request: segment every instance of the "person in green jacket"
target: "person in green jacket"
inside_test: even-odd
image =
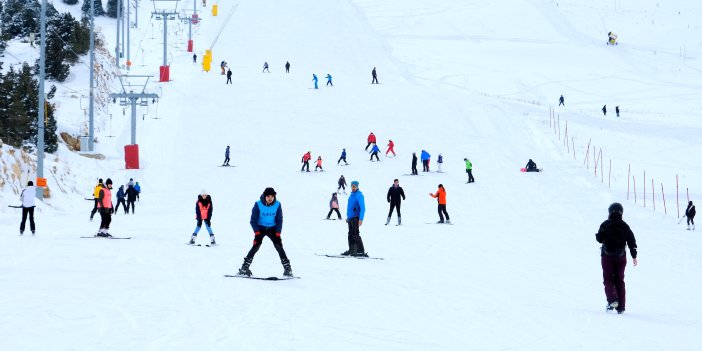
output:
[[[476,181],[475,180],[472,174],[472,164],[470,160],[466,158],[464,158],[464,160],[466,164],[466,172],[468,175],[468,179],[467,183],[471,183]]]

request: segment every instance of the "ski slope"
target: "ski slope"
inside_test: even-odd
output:
[[[694,301],[702,294],[699,231],[685,231],[675,215],[675,174],[679,175],[683,211],[686,186],[694,202],[702,186],[699,63],[699,9],[686,1],[589,1],[508,0],[503,2],[320,0],[289,2],[267,0],[238,2],[238,8],[215,43],[233,1],[220,1],[218,17],[197,5],[203,20],[193,31],[198,64],[184,48],[188,28],[175,23],[168,40],[172,82],[155,83],[162,60],[162,23],[148,18],[152,3],[140,2],[139,28],[132,28],[132,74],[156,74],[147,90],[161,94],[158,104],[140,110],[137,129],[142,169],[124,170],[122,147],[130,141],[129,119],[117,105],[111,105],[113,139],[109,137],[104,115],[96,148],[107,160],[84,159],[63,149],[58,153],[83,191],[57,195],[39,208],[36,237],[17,236],[18,212],[4,209],[1,216],[0,257],[0,337],[11,350],[582,350],[617,348],[637,350],[698,350],[702,344],[693,332],[702,328],[702,307]],[[267,186],[275,187],[284,212],[283,242],[297,280],[273,282],[223,278],[236,273],[251,244],[250,209]],[[639,244],[639,266],[627,266],[627,311],[624,315],[606,314],[596,231],[611,202],[619,201]],[[323,220],[340,174],[359,183],[368,207],[361,232],[368,254],[385,260],[338,259],[315,256],[346,251],[346,223]],[[96,232],[100,222],[88,222],[89,198],[96,177],[114,179],[116,188],[132,177],[143,186],[135,215],[113,215],[111,234],[135,237],[131,240],[78,239]],[[213,227],[219,246],[209,248],[185,246],[195,225],[193,206],[202,188],[213,196]],[[658,183],[665,182],[669,213],[643,206],[640,187],[636,204],[626,196],[628,163],[638,179],[643,170]],[[582,163],[589,138],[613,163],[611,187]],[[388,208],[385,196],[395,177],[406,192],[401,226],[384,226]],[[250,269],[258,276],[283,275],[273,244],[266,239]],[[410,176],[411,153],[426,149],[432,156],[432,172],[440,152],[444,158],[443,171]],[[394,140],[397,157],[370,163],[364,148],[372,130],[384,155],[388,139]],[[436,201],[429,196],[441,182],[446,187],[451,226],[437,224]],[[575,143],[576,160],[549,126],[549,109],[553,107]],[[325,172],[299,173],[301,155],[308,151],[323,158]],[[214,41],[212,71],[202,72],[201,57]],[[546,170],[541,174],[519,173],[529,157]],[[465,184],[464,156],[473,161],[476,183]],[[231,67],[233,84],[227,86],[218,66],[223,59]],[[108,49],[115,34],[110,21],[101,19]],[[604,46],[608,30],[619,33],[620,46]],[[220,167],[226,146],[231,145],[231,168]],[[343,147],[347,149],[349,166],[335,165]],[[372,67],[378,70],[379,85],[370,85]],[[335,87],[325,87],[325,74],[332,74]],[[312,72],[319,76],[319,90],[313,89]],[[346,195],[340,195],[341,211],[345,218]],[[564,94],[566,107],[556,107],[559,95]],[[599,109],[606,103],[611,112],[604,118]],[[622,117],[614,117],[614,105],[621,105]],[[284,73],[285,61],[291,62],[291,73]],[[264,60],[272,72],[261,73]],[[204,227],[198,241],[207,242]]]

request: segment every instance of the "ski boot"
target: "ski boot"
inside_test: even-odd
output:
[[[250,259],[247,257],[245,258],[241,268],[239,269],[238,274],[239,275],[251,276],[252,274],[251,269],[250,271],[249,267],[252,262],[252,259]]]
[[[448,218],[446,221],[446,224],[451,224],[451,222]]]
[[[357,257],[369,257],[367,253],[365,252],[357,252],[353,254],[352,255],[352,256]]]
[[[687,227],[688,232],[690,229],[691,231],[691,227],[689,224]]]
[[[398,218],[397,226],[400,226],[401,224],[401,218],[399,215]]]
[[[211,244],[209,245],[214,246],[216,245],[216,243],[215,238],[213,234],[210,235]]]
[[[191,237],[190,241],[187,243],[190,245],[195,245],[196,234],[193,234]]]
[[[281,264],[282,262],[284,269],[284,273],[282,274],[286,277],[293,277],[293,273],[292,272],[290,263],[288,259],[283,259],[285,260],[281,260]]]
[[[386,221],[385,225],[388,225],[390,223],[391,217],[389,216]]]
[[[435,222],[438,224],[442,224],[445,222],[442,220]]]
[[[611,311],[618,308],[619,304],[620,303],[616,300],[607,305],[606,308],[607,311]]]
[[[20,231],[19,235],[22,236],[23,235],[23,231]]]

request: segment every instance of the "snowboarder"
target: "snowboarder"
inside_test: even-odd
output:
[[[225,150],[225,159],[222,165],[223,166],[229,166],[230,158],[230,146],[227,146]]]
[[[281,237],[283,222],[283,214],[281,204],[277,201],[275,190],[271,187],[267,187],[264,191],[259,200],[253,206],[250,221],[251,226],[254,232],[254,238],[253,245],[245,258],[243,263],[238,273],[240,275],[252,276],[252,272],[249,268],[253,260],[254,256],[261,246],[264,237],[268,237],[273,242],[274,246],[278,253],[284,268],[284,276],[289,277],[293,277],[290,262],[284,250]]]
[[[692,201],[689,201],[688,207],[687,208],[685,212],[685,216],[687,217],[687,230],[695,230],[694,218],[696,213],[696,211],[695,206],[694,206]],[[689,226],[692,225],[692,227]]]
[[[416,155],[416,152],[413,152],[412,155],[412,163],[411,165],[412,175],[418,175],[417,164],[418,159]]]
[[[386,150],[386,158],[388,155],[388,153],[392,153],[394,158],[396,155],[394,151],[394,142],[391,140],[389,140],[387,152]]]
[[[102,189],[103,185],[103,179],[99,177],[98,183],[94,188],[94,193],[93,191],[94,199],[94,207],[91,212],[90,219],[92,221],[95,214],[98,210],[98,205],[99,201],[98,199],[99,195],[99,191]]]
[[[301,169],[301,172],[305,170],[306,167],[306,172],[310,172],[309,167],[309,162],[311,158],[311,151],[309,151],[303,155],[302,158],[301,163],[302,161],[303,165]]]
[[[289,61],[286,61],[285,68],[286,69],[286,73],[289,73],[290,65]]]
[[[429,169],[430,158],[431,156],[427,151],[423,150],[421,152],[420,158],[423,164],[423,172],[427,172],[431,171]]]
[[[125,201],[125,197],[126,195],[124,189],[124,185],[120,185],[116,195],[117,200],[117,204],[115,208],[114,214],[116,215],[120,207],[120,203],[123,207],[125,215],[126,213],[127,215],[128,211],[127,205]]]
[[[359,189],[359,182],[355,180],[351,182],[351,187],[352,191],[348,199],[347,211],[348,235],[348,241],[349,249],[341,254],[345,256],[355,256],[368,257],[364,247],[362,239],[360,235],[360,227],[363,221],[365,213],[365,205],[363,193]]]
[[[615,105],[615,110],[617,118],[618,117],[620,117],[620,112],[618,104],[616,107]]]
[[[137,194],[137,201],[139,201],[140,197],[141,188],[138,181],[136,183],[135,181],[134,189],[136,190]]]
[[[466,158],[464,158],[465,163],[466,167],[466,172],[468,175],[468,179],[467,183],[470,183],[475,182],[474,178],[472,174],[472,164],[470,160]]]
[[[131,209],[133,215],[135,211],[135,202],[138,194],[134,187],[135,186],[128,186],[125,192],[127,199],[127,211],[128,213],[131,206]]]
[[[374,67],[372,71],[372,84],[379,84],[378,82],[376,68]]]
[[[332,212],[336,212],[337,215],[339,220],[343,219],[342,218],[342,217],[339,210],[339,205],[336,191],[335,193],[332,193],[332,197],[329,203],[330,210],[329,211],[326,217],[326,219],[330,219]]]
[[[437,168],[438,168],[437,172],[439,173],[443,173],[441,168],[442,166],[443,161],[443,157],[441,153],[440,153],[437,160]]]
[[[373,158],[375,155],[376,160],[379,161],[378,153],[380,150],[377,145],[377,144],[374,143],[372,149],[371,147],[370,155],[371,153],[370,160],[371,162]]]
[[[325,78],[327,79],[326,86],[330,86],[330,84],[333,88],[332,80],[332,76],[329,74],[327,74]]]
[[[101,237],[112,237],[109,233],[109,228],[111,221],[111,215],[114,211],[113,206],[111,199],[112,181],[110,178],[107,178],[103,187],[99,190],[98,201],[98,206],[101,218],[100,228],[96,236]]]
[[[232,73],[231,69],[227,69],[227,75],[226,73],[227,79],[225,84],[232,84],[232,79],[231,81]]]
[[[526,170],[526,172],[540,172],[540,169],[538,169],[536,163],[531,159],[529,159],[528,163],[527,163],[525,168]]]
[[[322,164],[322,160],[321,156],[318,156],[318,158],[316,162],[315,171],[319,170],[323,171]]]
[[[194,52],[193,57],[193,63],[196,63],[197,61],[197,56]]]
[[[367,139],[367,145],[365,148],[366,152],[368,148],[368,147],[376,143],[376,137],[372,131],[368,136]]]
[[[435,194],[429,193],[430,197],[437,198],[438,204],[438,212],[440,220],[436,223],[444,223],[444,214],[446,217],[445,223],[450,224],[450,220],[449,215],[446,210],[446,193],[445,189],[442,184],[439,184],[437,192]]]
[[[312,79],[314,83],[314,89],[318,89],[318,79],[316,75],[316,74],[313,73],[313,79]]]
[[[602,111],[604,115],[605,116],[606,116],[607,110],[606,105],[604,105],[602,109]]]
[[[27,187],[20,193],[20,199],[22,203],[22,218],[20,226],[20,235],[23,235],[25,228],[27,217],[29,217],[30,229],[33,236],[35,233],[34,210],[35,206],[36,188],[33,183],[33,181],[27,181]],[[689,224],[688,227],[689,230]]]
[[[337,193],[339,190],[343,190],[343,193],[346,194],[346,190],[345,189],[347,184],[344,176],[342,175],[341,175],[338,181],[338,186]]]
[[[269,66],[267,62],[264,62],[262,73],[268,71],[268,73],[270,73],[269,68]]]
[[[210,239],[210,245],[216,245],[216,242],[214,234],[211,228],[211,222],[213,211],[213,205],[211,197],[204,188],[202,189],[197,199],[195,209],[196,219],[197,223],[188,245],[194,245],[198,234],[204,221],[207,232],[208,231]]]
[[[397,208],[397,215],[398,221],[397,225],[401,225],[401,213],[400,211],[401,203],[405,198],[405,194],[403,190],[399,185],[399,179],[394,179],[393,185],[389,189],[387,195],[387,200],[390,204],[389,213],[385,225],[389,224],[394,209]]]
[[[607,45],[617,45],[617,35],[611,32],[609,32],[608,35],[608,40]]]
[[[625,311],[626,296],[624,278],[625,267],[627,263],[625,247],[628,245],[634,266],[638,265],[637,256],[637,244],[633,233],[628,225],[622,220],[623,210],[623,206],[618,203],[612,203],[608,209],[609,216],[600,226],[596,236],[597,242],[601,243],[601,263],[603,274],[603,278],[604,288],[607,300],[607,310],[611,310],[616,309],[619,314]]]
[[[346,151],[344,147],[342,150],[341,156],[337,162],[337,166],[343,160],[347,166],[348,164],[348,162],[346,160]]]
[[[563,105],[564,107],[564,98],[562,94],[559,99],[559,106]]]

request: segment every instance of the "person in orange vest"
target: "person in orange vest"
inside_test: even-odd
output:
[[[323,171],[322,164],[322,160],[321,156],[318,156],[318,158],[316,162],[315,170],[316,172],[318,168],[322,171]]]
[[[102,189],[103,185],[103,179],[99,177],[98,183],[94,188],[93,197],[94,195],[94,207],[91,212],[90,219],[92,221],[95,214],[98,210],[98,201],[99,191]]]
[[[194,246],[197,235],[201,228],[203,221],[208,232],[210,237],[210,245],[216,245],[215,237],[213,232],[211,228],[211,220],[213,212],[213,206],[211,197],[204,188],[200,193],[196,202],[195,212],[196,216],[197,224],[195,229],[188,244]]]
[[[386,150],[386,158],[388,154],[388,153],[392,153],[394,158],[396,155],[394,151],[394,142],[391,140],[389,140],[387,152]]]
[[[100,228],[96,236],[101,237],[112,237],[109,233],[109,228],[111,221],[111,215],[114,211],[112,202],[111,197],[112,181],[109,177],[105,182],[105,186],[100,189],[98,197],[98,207],[101,217],[101,221]]]
[[[376,143],[376,137],[372,131],[367,138],[367,142],[368,142],[367,146],[365,148],[366,152],[368,148],[369,147],[373,144]]]
[[[440,219],[437,223],[444,223],[451,224],[450,220],[449,215],[446,210],[446,193],[445,189],[442,184],[439,183],[437,192],[435,194],[429,193],[430,197],[437,198],[438,204],[438,211]],[[444,214],[446,217],[446,221],[444,221]]]
[[[309,167],[309,162],[311,158],[311,151],[309,151],[303,155],[302,160],[303,165],[301,169],[301,172],[305,170],[306,167],[306,172],[310,172]]]

